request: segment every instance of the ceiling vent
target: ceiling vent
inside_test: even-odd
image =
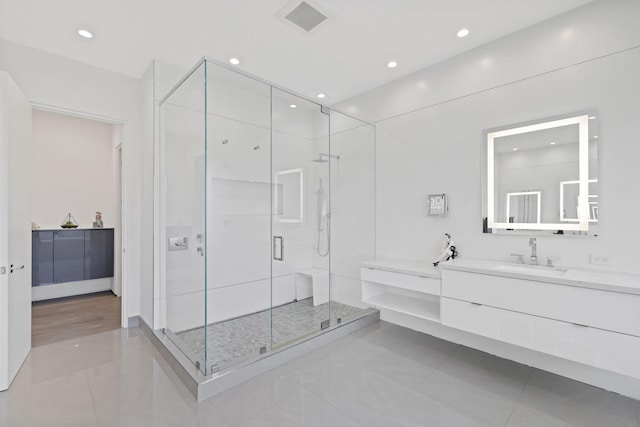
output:
[[[323,10],[321,11],[317,6],[312,5],[310,1],[304,1],[296,0],[289,3],[275,15],[277,17],[291,27],[304,34],[308,34],[317,29],[329,20],[330,14]]]

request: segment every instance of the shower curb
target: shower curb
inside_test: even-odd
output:
[[[225,371],[205,376],[185,357],[175,345],[160,332],[153,331],[144,320],[137,316],[138,325],[178,376],[197,401],[202,401],[277,367],[282,365],[378,321],[380,317],[380,310],[369,308],[363,316],[348,323],[337,325],[328,330],[320,331],[315,335],[301,340],[289,347],[268,354],[256,360],[247,362],[243,364]]]

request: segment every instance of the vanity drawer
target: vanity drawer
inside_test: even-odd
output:
[[[631,335],[640,336],[640,295],[629,294],[541,282],[489,275],[447,270],[442,270],[442,296],[460,300],[480,303],[486,305],[572,323],[580,324]]]
[[[444,325],[544,353],[637,378],[640,378],[640,338],[560,321],[519,313],[447,298],[441,298],[441,320]]]
[[[429,294],[440,295],[440,280],[432,278],[402,273],[393,272],[363,267],[361,270],[361,280],[383,284],[390,286]]]

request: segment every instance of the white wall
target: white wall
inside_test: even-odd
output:
[[[97,211],[101,211],[105,227],[114,227],[119,214],[115,199],[116,195],[116,176],[115,161],[116,153],[112,146],[112,124],[49,112],[35,110],[32,115],[33,137],[32,168],[33,172],[32,207],[31,220],[43,228],[58,228],[70,211],[80,227],[91,228]]]
[[[120,75],[109,71],[6,41],[0,39],[0,70],[5,70],[11,75],[30,102],[78,114],[108,118],[123,125],[123,154],[124,208],[123,227],[128,238],[122,246],[125,253],[124,273],[126,306],[123,310],[123,316],[132,316],[142,314],[146,321],[151,322],[151,309],[141,314],[140,307],[140,288],[149,285],[141,279],[141,271],[151,270],[148,260],[143,264],[142,253],[152,252],[151,238],[142,239],[141,223],[151,222],[152,218],[142,218],[142,194],[153,191],[148,182],[142,180],[141,95],[141,84],[139,80]]]
[[[633,23],[640,14],[640,2],[626,0],[596,1],[574,11],[534,26],[344,102],[339,107],[377,122],[377,256],[431,261],[437,254],[445,231],[453,235],[462,256],[505,259],[513,252],[528,253],[526,237],[482,235],[482,130],[590,108],[598,110],[600,134],[599,144],[599,200],[600,206],[599,237],[548,236],[539,238],[538,257],[559,256],[558,264],[594,268],[589,263],[589,254],[612,255],[614,270],[640,273],[634,242],[640,241],[640,229],[635,224],[640,202],[630,194],[630,182],[640,182],[637,160],[640,155],[640,105],[636,102],[640,95],[640,48],[640,28]],[[426,216],[426,195],[434,193],[448,193],[452,212],[445,218]]]

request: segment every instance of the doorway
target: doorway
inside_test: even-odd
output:
[[[122,327],[122,148],[123,124],[100,119],[51,110],[34,108],[32,112],[32,187],[31,208],[32,230],[32,347],[93,334]]]

